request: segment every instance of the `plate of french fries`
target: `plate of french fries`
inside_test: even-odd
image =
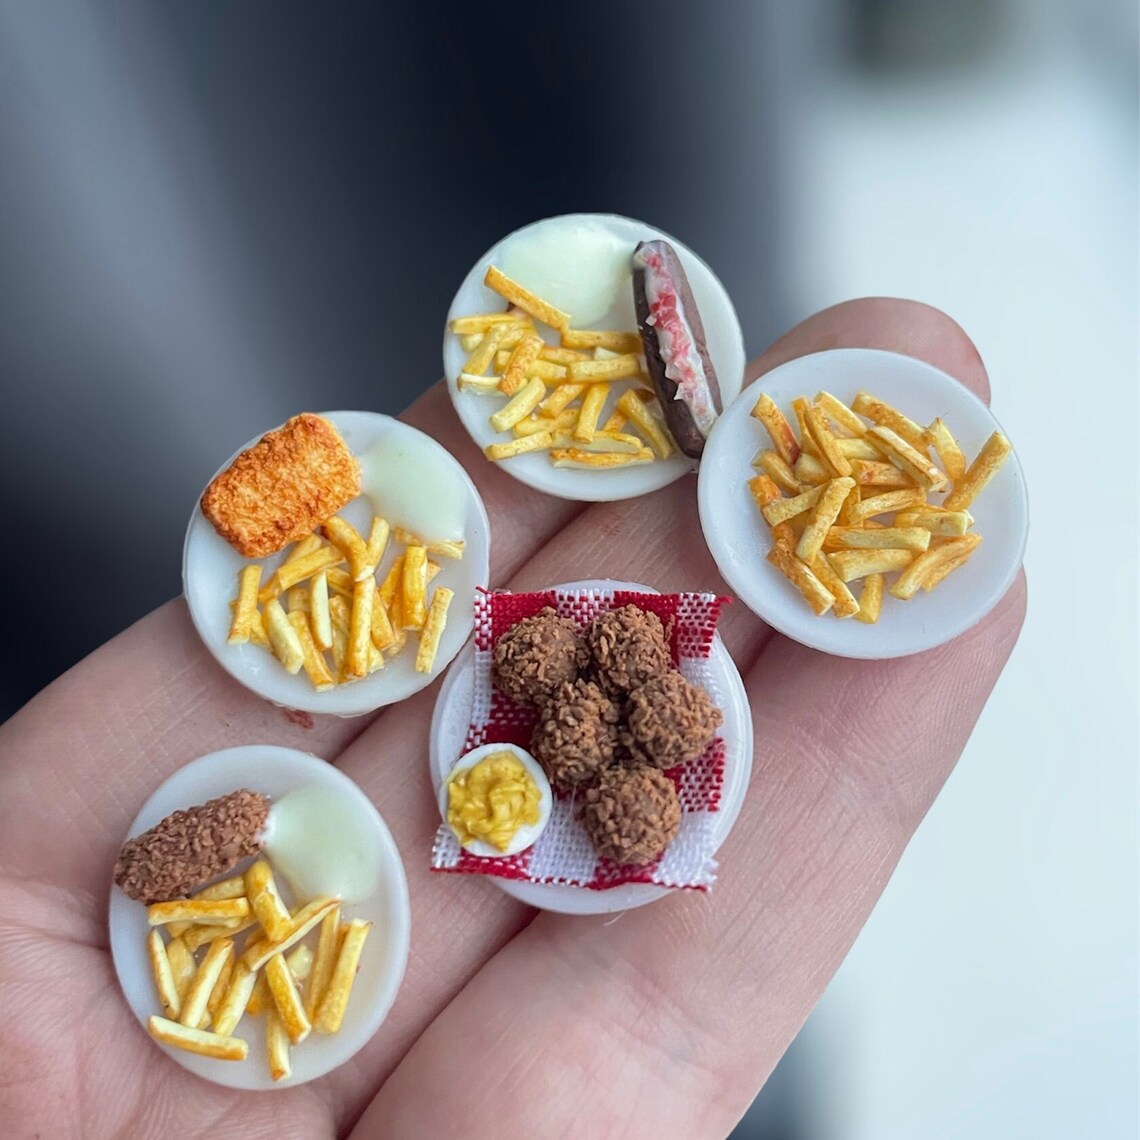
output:
[[[321,1076],[349,1060],[377,1033],[396,997],[405,970],[410,938],[410,909],[405,874],[396,844],[376,809],[351,780],[325,761],[295,750],[269,745],[249,745],[212,753],[181,768],[151,796],[130,827],[128,837],[142,833],[168,815],[246,786],[278,801],[293,789],[318,786],[350,801],[354,812],[365,816],[378,856],[379,878],[371,896],[350,904],[322,894],[301,898],[263,853],[246,859],[231,872],[182,899],[144,906],[113,886],[109,911],[110,944],[122,991],[142,1027],[176,1062],[205,1079],[240,1090],[293,1087]]]
[[[541,227],[580,219],[604,225],[629,246],[630,256],[639,241],[665,238],[677,249],[698,304],[726,407],[742,385],[745,356],[741,328],[728,293],[705,262],[676,239],[645,223],[614,215],[573,215],[535,222],[498,242],[472,268],[452,301],[444,337],[444,366],[452,401],[461,420],[487,458],[524,483],[554,496],[583,501],[608,501],[634,497],[657,489],[695,469],[697,463],[680,453],[665,426],[647,373],[632,298],[632,277],[605,317],[586,326],[499,267],[505,248],[517,237]]]
[[[841,349],[801,357],[776,368],[746,388],[715,426],[700,467],[698,498],[703,532],[722,575],[741,599],[773,628],[812,648],[841,656],[877,659],[910,655],[946,642],[979,622],[1010,588],[1022,562],[1028,533],[1028,499],[1021,467],[1009,441],[986,405],[950,376],[919,360],[879,350]]]
[[[241,683],[276,704],[305,711],[345,716],[359,715],[410,696],[432,682],[455,656],[471,631],[471,603],[476,587],[486,585],[489,568],[489,523],[479,493],[456,458],[421,432],[390,417],[366,411],[323,412],[358,458],[383,439],[417,436],[417,448],[433,448],[433,461],[451,469],[464,520],[463,540],[440,539],[385,518],[381,501],[368,493],[367,481],[361,494],[302,538],[268,558],[248,559],[221,537],[196,506],[191,518],[184,547],[183,583],[192,618],[205,644],[223,667]],[[398,467],[385,478],[401,479]]]

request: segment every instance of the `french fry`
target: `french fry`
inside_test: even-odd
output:
[[[460,344],[464,351],[470,354],[482,341],[485,334],[480,332],[459,334]]]
[[[274,599],[265,604],[265,618],[267,632],[272,650],[287,672],[293,674],[299,672],[304,662],[304,653],[297,635],[280,603]]]
[[[252,1017],[258,1016],[273,1006],[273,1000],[264,971],[249,971],[255,976],[256,980],[247,1002],[245,1012]],[[239,958],[239,965],[243,964]]]
[[[966,462],[965,457],[958,443],[941,418],[936,418],[925,431],[925,442],[936,452],[949,479],[956,484],[961,480],[966,471]]]
[[[324,691],[336,685],[336,679],[330,671],[323,655],[317,648],[312,635],[309,616],[301,611],[293,611],[287,615],[289,622],[293,629],[301,646],[304,670],[315,690]],[[331,645],[331,627],[329,633]]]
[[[333,971],[326,990],[320,1002],[314,1026],[318,1032],[326,1034],[336,1033],[341,1027],[365,941],[372,926],[371,922],[353,918],[344,935]]]
[[[268,1068],[273,1082],[288,1078],[292,1072],[290,1054],[290,1040],[287,1030],[279,1013],[275,1010],[269,1010],[266,1023],[266,1051]]]
[[[837,478],[825,486],[814,505],[806,527],[797,544],[795,551],[797,557],[809,567],[821,550],[824,539],[833,525],[848,494],[855,485],[851,478]]]
[[[792,468],[795,477],[800,483],[812,486],[819,486],[828,481],[830,477],[828,470],[816,457],[802,451]]]
[[[647,407],[634,390],[628,390],[617,400],[617,407],[637,428],[646,438],[654,453],[660,458],[668,458],[674,449],[664,427]]]
[[[308,933],[337,903],[333,898],[319,897],[312,900],[295,913],[293,917],[293,925],[288,935],[277,943],[265,938],[259,939],[243,952],[242,959],[254,970],[260,970],[274,954],[285,952]]]
[[[287,935],[293,919],[281,898],[271,866],[265,859],[258,859],[245,871],[245,884],[248,900],[265,933],[269,938],[279,940]]]
[[[911,490],[890,491],[863,499],[853,510],[849,525],[854,526],[878,515],[922,507],[926,501],[924,491],[918,487]]]
[[[869,429],[864,438],[874,446],[880,448],[889,459],[919,485],[927,490],[940,491],[947,486],[948,481],[944,473],[935,466],[925,455],[914,448],[903,438],[891,429],[877,425]]]
[[[865,438],[836,438],[836,450],[848,459],[878,460],[882,457],[881,452],[877,450]]]
[[[313,576],[310,585],[310,604],[309,621],[313,644],[322,652],[331,648],[332,643],[331,626],[329,611],[329,586],[328,579],[329,571],[321,571]]]
[[[383,581],[378,588],[380,598],[391,616],[393,610],[393,605],[399,596],[403,573],[405,555],[401,554],[395,559]]]
[[[285,957],[285,961],[295,981],[300,985],[308,977],[313,965],[313,952],[310,947],[302,943],[294,947]]]
[[[250,970],[246,964],[238,958],[233,968],[225,995],[214,1013],[213,1031],[222,1037],[231,1035],[245,1013],[256,983],[262,975]]]
[[[384,519],[378,516],[374,516],[370,525],[369,535],[365,549],[365,566],[368,576],[374,576],[386,551],[391,532],[390,524]]]
[[[248,1046],[246,1041],[195,1029],[165,1018],[151,1016],[148,1021],[148,1030],[154,1038],[164,1044],[190,1052],[220,1060],[244,1060],[248,1054]]]
[[[767,475],[757,475],[750,480],[748,486],[762,514],[767,505],[781,498],[779,489],[773,480]],[[791,551],[799,539],[790,521],[782,521],[770,526],[776,544],[781,545]]]
[[[599,381],[612,381],[638,377],[644,373],[642,358],[635,354],[625,354],[607,359],[598,359],[578,361],[567,365],[567,375],[569,383],[593,383]]]
[[[165,947],[167,958],[170,965],[175,984],[181,1003],[196,971],[196,965],[193,955],[187,947],[182,937],[175,937]]]
[[[504,274],[494,265],[488,267],[483,283],[510,303],[543,323],[563,332],[570,328],[571,316],[544,301]]]
[[[340,907],[336,906],[326,914],[321,921],[317,949],[305,991],[304,1003],[307,1016],[312,1021],[333,971],[338,947],[338,929],[340,922]]]
[[[577,422],[572,433],[574,439],[580,443],[589,443],[593,440],[597,427],[597,423],[609,395],[610,387],[609,383],[595,383],[590,385],[583,399]]]
[[[763,450],[759,456],[757,465],[784,491],[793,496],[804,490],[789,464],[774,450]]]
[[[370,576],[365,580],[356,582],[350,615],[346,659],[346,671],[354,677],[362,677],[368,674],[372,660],[372,613],[376,587],[374,579]]]
[[[560,340],[563,347],[571,349],[589,349],[602,348],[620,354],[639,354],[643,348],[642,338],[638,332],[574,329],[562,330]]]
[[[494,393],[498,395],[500,380],[498,376],[479,376],[469,373],[461,372],[457,378],[456,384],[459,391],[469,391],[485,395]]]
[[[829,611],[834,604],[835,598],[823,585],[809,567],[805,566],[786,546],[776,543],[767,555],[767,559],[798,589],[817,616],[821,616]]]
[[[457,335],[463,335],[475,333],[484,334],[497,325],[515,325],[526,323],[526,319],[518,310],[513,308],[506,311],[499,311],[454,318],[450,323],[450,330]]]
[[[817,459],[821,459],[817,446],[812,438],[807,426],[806,413],[811,404],[807,397],[799,397],[792,401],[791,406],[797,422],[801,452],[809,454]]]
[[[179,899],[152,904],[147,907],[148,925],[152,927],[172,922],[186,921],[193,922],[216,922],[223,919],[242,918],[250,913],[250,903],[244,898],[225,898],[221,899]]]
[[[818,452],[825,465],[832,470],[837,477],[848,477],[852,474],[850,460],[838,448],[837,439],[830,427],[823,411],[817,407],[809,406],[804,411],[804,421],[810,437],[815,444]]]
[[[565,366],[578,360],[589,358],[586,353],[564,346],[557,346],[545,345],[540,352],[539,361],[555,363]]]
[[[921,452],[925,451],[927,441],[924,429],[890,405],[878,400],[869,393],[861,390],[857,392],[851,403],[852,410],[873,421],[877,425],[887,429],[903,439],[911,448]]]
[[[447,612],[454,595],[452,590],[441,586],[434,590],[431,604],[426,615],[415,660],[414,670],[421,673],[430,673],[433,668],[441,637],[446,625]]]
[[[535,410],[545,397],[546,389],[542,380],[532,376],[500,410],[489,417],[490,426],[497,432],[504,432],[509,430]]]
[[[511,458],[529,452],[549,449],[552,443],[552,436],[549,430],[521,437],[508,443],[492,444],[485,446],[484,451],[487,458],[496,462]]]
[[[657,461],[651,449],[645,448],[633,453],[626,451],[593,451],[578,447],[551,449],[550,456],[552,465],[561,468],[573,468],[591,470],[617,468],[652,463]]]
[[[234,954],[229,954],[225,959],[221,970],[207,1001],[207,1012],[212,1017],[217,1013],[227,992],[233,975],[235,958]],[[217,1032],[216,1023],[212,1028]]]
[[[553,418],[545,418],[540,411],[515,424],[513,430],[516,436],[526,436],[546,431],[563,431],[571,429],[577,423],[578,413],[575,409],[569,408]]]
[[[884,585],[884,577],[882,573],[868,575],[864,578],[859,600],[859,611],[854,615],[857,620],[866,624],[876,624],[881,613]]]
[[[856,438],[864,434],[866,426],[859,417],[839,399],[827,391],[819,391],[815,398],[815,403],[838,429],[834,434],[849,438]]]
[[[179,1021],[184,1026],[196,1029],[207,1010],[207,1003],[215,985],[228,959],[233,956],[234,946],[232,938],[220,937],[212,941],[206,954],[188,988],[180,1009]]]
[[[322,529],[330,542],[348,561],[349,571],[354,581],[359,582],[375,573],[375,564],[369,569],[367,546],[363,539],[353,526],[338,516],[334,516],[322,523]]]
[[[298,585],[291,588],[286,595],[286,602],[287,616],[296,612],[307,614],[310,608],[310,593],[307,587]]]
[[[981,542],[981,536],[975,533],[947,540],[944,544],[917,557],[903,572],[889,589],[890,595],[901,600],[908,600],[937,572],[952,563],[962,564],[973,552]],[[942,580],[943,575],[937,579]]]
[[[890,549],[869,549],[865,550],[845,550],[825,555],[838,576],[845,582],[850,582],[868,575],[886,573],[906,568],[916,556],[911,551]]]
[[[802,493],[791,498],[780,498],[769,503],[761,510],[765,518],[772,527],[813,508],[823,494],[827,485],[823,485]]]
[[[943,506],[945,510],[952,511],[966,510],[972,505],[977,496],[998,471],[1012,450],[1009,440],[1000,432],[993,432],[962,478],[954,483],[954,488],[944,501]]]
[[[517,347],[513,350],[499,384],[499,391],[509,396],[514,396],[525,384],[532,365],[536,362],[544,342],[535,334],[529,334],[522,339]]]
[[[507,322],[501,322],[494,325],[486,332],[461,369],[461,373],[472,376],[483,376],[490,367],[502,342],[508,327]]]
[[[379,593],[379,588],[376,588],[372,606],[371,621],[371,639],[374,649],[381,651],[389,650],[396,642],[396,633],[393,627],[386,607]]]
[[[871,460],[851,459],[852,475],[859,486],[871,486],[883,489],[904,489],[913,487],[916,483],[910,476],[890,462]]]
[[[401,587],[402,594],[403,620],[401,629],[421,630],[426,620],[426,588],[427,550],[421,546],[411,546],[406,549]]]
[[[309,555],[322,548],[324,542],[318,534],[311,534],[296,542],[282,564],[287,564]]]
[[[334,546],[323,546],[305,556],[281,565],[270,581],[270,585],[275,585],[278,592],[271,596],[276,598],[280,593],[305,580],[322,570],[327,570],[344,562],[346,557]],[[258,596],[263,605],[270,599],[265,597],[265,586]]]
[[[636,455],[646,449],[645,444],[636,436],[619,432],[607,432],[599,430],[595,432],[592,440],[586,443],[578,442],[570,432],[554,432],[553,441],[553,449],[571,449],[602,452],[623,452]]]
[[[968,511],[950,511],[934,509],[901,512],[895,515],[895,525],[902,527],[916,526],[928,530],[932,536],[947,537],[956,537],[966,534],[975,521]]]
[[[856,527],[833,526],[825,538],[823,549],[831,552],[847,549],[869,549],[890,548],[921,552],[929,548],[931,536],[929,530],[915,526],[906,527],[896,526],[871,529]]]
[[[256,925],[256,918],[252,913],[235,926],[223,925],[199,924],[192,927],[183,934],[180,939],[186,950],[192,953],[197,951],[201,946],[206,945],[221,937],[233,937]]]
[[[265,967],[267,983],[279,1016],[292,1044],[297,1045],[308,1036],[311,1030],[311,1024],[304,1010],[295,980],[282,954],[278,953],[269,959]]]
[[[157,994],[167,1016],[171,1018],[177,1018],[181,1008],[181,998],[162,935],[158,929],[151,929],[148,935],[147,942],[148,957]]]
[[[331,568],[324,572],[328,585],[328,591],[346,598],[351,598],[354,587],[354,582],[351,575],[342,568]]]
[[[603,424],[601,430],[606,433],[620,433],[628,420],[624,413],[615,409]]]
[[[455,559],[462,559],[466,545],[464,540],[425,540],[400,527],[396,527],[393,532],[398,542],[406,546],[422,546],[426,548],[429,554]]]
[[[769,435],[777,455],[789,466],[795,464],[800,456],[801,450],[789,423],[776,403],[766,394],[762,394],[750,414],[762,423]]]
[[[837,575],[824,554],[820,553],[815,556],[810,565],[811,570],[822,585],[834,597],[833,612],[836,617],[842,619],[858,615],[860,604],[843,581]]]
[[[250,631],[250,641],[254,644],[272,654],[272,648],[268,636],[263,613],[259,611],[254,615]]]
[[[567,383],[556,388],[539,406],[537,413],[539,417],[554,420],[558,420],[570,405],[585,392],[587,385]]]
[[[527,378],[537,378],[549,385],[561,385],[569,382],[568,378],[567,365],[543,359],[543,353],[550,347],[543,344],[536,358],[526,366],[525,373]],[[507,351],[501,351],[495,356],[494,370],[501,375],[497,384],[502,384],[502,376],[510,365],[512,353]],[[518,337],[519,343],[523,338],[523,334]],[[503,392],[500,386],[498,391]],[[517,343],[511,347],[517,347]]]
[[[261,564],[251,563],[243,567],[239,574],[239,587],[227,642],[231,645],[247,643],[250,639],[254,620],[257,616],[258,594],[262,571]]]

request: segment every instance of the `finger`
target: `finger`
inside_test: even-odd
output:
[[[378,1077],[386,1073],[453,995],[458,992],[495,947],[500,946],[529,920],[530,913],[484,883],[427,871],[427,854],[440,819],[429,782],[423,778],[427,755],[430,697],[416,698],[415,715],[397,725],[387,722],[372,727],[348,748],[338,763],[378,802],[406,858],[416,929],[415,950],[400,998],[383,1032],[361,1056],[360,1067]],[[691,477],[644,499],[591,507],[522,567],[510,584],[515,589],[541,588],[562,581],[598,576],[639,581],[660,589],[725,589],[701,536]],[[856,301],[807,320],[751,365],[749,375],[757,375],[799,351],[806,353],[850,345],[919,352],[937,367],[959,366],[961,332],[952,321],[928,307],[905,301]],[[742,669],[751,664],[769,635],[765,627],[739,603],[728,607],[722,620],[726,641]],[[335,1101],[353,1105],[352,1090],[360,1086],[352,1079],[333,1082]],[[963,368],[962,380],[978,391],[985,388],[980,363]]]
[[[102,898],[110,864],[128,826],[144,799],[176,768],[214,749],[264,741],[299,748],[332,759],[372,718],[313,717],[278,708],[247,691],[220,668],[201,644],[180,599],[149,615],[65,674],[0,728],[0,802],[52,805],[53,829],[44,829],[36,813],[20,815],[0,837],[0,869],[70,885]],[[441,383],[416,402],[402,418],[433,435],[465,464],[486,502],[494,536],[493,582],[510,573],[581,509],[582,505],[549,498],[522,486],[483,458],[454,414]]]

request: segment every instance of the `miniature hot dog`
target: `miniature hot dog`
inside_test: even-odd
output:
[[[647,370],[657,392],[667,425],[681,452],[698,459],[722,405],[718,378],[707,349],[703,325],[689,282],[675,249],[663,239],[640,243],[633,254],[633,286],[637,318],[645,352]]]

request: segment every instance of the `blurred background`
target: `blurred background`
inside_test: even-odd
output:
[[[991,373],[996,414],[1019,450],[1033,496],[1029,623],[965,756],[825,998],[735,1134],[743,1140],[1136,1137],[1137,753],[1137,9],[1127,0],[832,0],[621,3],[535,6],[509,21],[421,6],[0,0],[0,491],[10,539],[0,569],[6,628],[0,643],[0,721],[94,647],[178,591],[182,532],[200,490],[225,455],[300,409],[362,407],[396,414],[438,376],[443,313],[470,263],[505,232],[543,215],[578,210],[625,212],[673,232],[708,259],[736,301],[751,353],[818,308],[866,293],[916,297],[950,312],[974,339]]]

